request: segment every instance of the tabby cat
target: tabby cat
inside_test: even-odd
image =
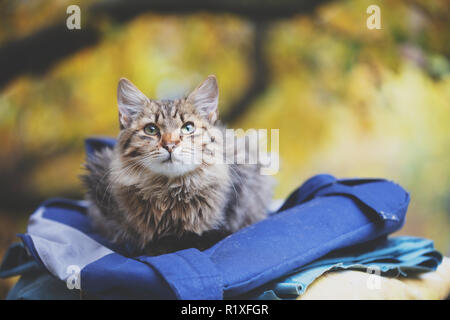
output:
[[[271,197],[273,184],[270,177],[260,174],[260,164],[227,164],[220,160],[224,151],[222,134],[225,129],[218,121],[218,86],[215,76],[210,76],[185,98],[173,100],[153,100],[148,98],[127,79],[120,79],[118,87],[118,102],[120,130],[115,148],[103,148],[87,159],[85,166],[86,172],[82,177],[89,202],[88,214],[97,230],[113,243],[134,248],[133,255],[157,255],[191,247],[206,249],[224,237],[265,217]]]

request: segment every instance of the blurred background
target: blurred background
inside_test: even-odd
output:
[[[2,0],[0,8],[0,257],[11,243],[18,240],[15,235],[25,231],[28,217],[41,202],[50,197],[83,198],[83,190],[78,177],[82,170],[85,138],[93,135],[114,136],[118,133],[116,88],[119,77],[127,77],[151,98],[168,98],[185,95],[209,74],[215,74],[219,80],[221,117],[230,127],[280,129],[280,170],[277,176],[276,198],[284,198],[307,178],[318,173],[330,173],[339,177],[383,177],[394,180],[411,192],[412,198],[405,227],[398,233],[431,238],[444,254],[450,255],[450,26],[448,1],[404,0],[380,1],[251,0],[207,1],[160,0],[150,1],[125,0],[95,1]],[[74,4],[81,8],[81,30],[67,30],[67,7]],[[368,30],[366,7],[376,4],[381,8],[381,29]],[[0,297],[4,297],[8,289],[17,279],[0,281]]]

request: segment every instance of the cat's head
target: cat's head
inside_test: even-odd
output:
[[[216,76],[210,76],[186,97],[174,100],[153,100],[147,97],[127,79],[120,79],[118,87],[118,99],[120,130],[118,144],[122,166],[131,170],[141,167],[145,167],[154,173],[171,177],[184,175],[200,167],[211,163],[211,158],[206,162],[204,160],[220,154],[215,151],[219,145],[215,124],[218,119],[218,89]]]

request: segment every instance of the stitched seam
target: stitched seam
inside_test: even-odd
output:
[[[210,264],[213,268],[215,275],[204,275],[204,271],[203,273],[202,270],[199,270],[196,268],[194,266],[190,261],[183,256],[181,255],[177,252],[176,255],[183,259],[186,263],[188,265],[192,268],[191,269],[195,271],[195,274],[199,274],[201,276],[197,276],[194,278],[214,278],[221,281],[221,283],[220,287],[223,288],[223,279],[214,264],[209,258],[209,257],[205,255],[205,257],[209,260]],[[188,277],[178,278],[178,277],[175,279],[191,279],[194,277]],[[202,254],[201,251],[200,254]]]

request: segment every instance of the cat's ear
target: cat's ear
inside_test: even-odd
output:
[[[119,118],[120,124],[121,129],[129,126],[135,115],[139,114],[142,109],[149,103],[149,99],[133,84],[129,80],[125,78],[121,78],[118,85],[117,94],[119,114]]]
[[[206,118],[212,123],[216,121],[218,117],[218,96],[219,98],[217,80],[214,75],[210,75],[189,95],[187,99],[197,110],[200,114]]]

